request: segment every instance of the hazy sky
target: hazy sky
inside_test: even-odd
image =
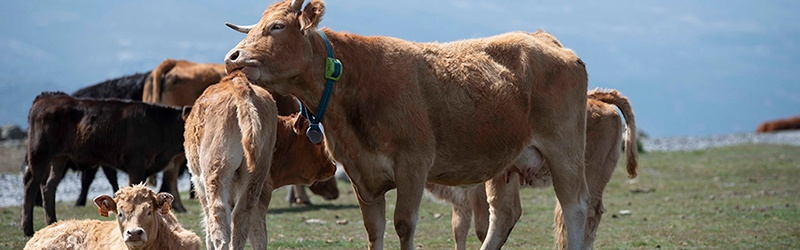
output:
[[[534,31],[540,28],[554,34],[565,46],[574,50],[587,64],[591,87],[616,88],[631,99],[639,129],[653,136],[699,135],[722,134],[753,131],[761,121],[800,114],[800,1],[635,1],[551,1],[479,1],[471,0],[425,1],[412,0],[402,1],[330,0],[321,25],[335,30],[371,35],[387,35],[414,41],[448,41],[488,36],[515,30]],[[25,124],[28,110],[33,99],[39,92],[59,90],[69,92],[107,79],[152,69],[165,58],[221,63],[225,53],[242,39],[243,35],[230,30],[222,24],[227,21],[242,24],[256,23],[271,1],[117,1],[36,1],[6,0],[0,9],[0,124],[12,123]]]

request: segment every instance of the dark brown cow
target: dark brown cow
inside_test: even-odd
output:
[[[518,161],[534,154],[542,155],[553,176],[553,185],[564,212],[570,249],[582,249],[590,196],[584,174],[587,74],[584,64],[572,50],[547,44],[524,32],[513,32],[485,38],[446,43],[415,43],[388,37],[367,37],[355,34],[316,29],[325,10],[323,1],[313,0],[303,9],[303,1],[283,1],[270,6],[257,24],[251,27],[230,26],[249,34],[225,56],[227,72],[243,71],[250,81],[277,93],[293,95],[312,111],[320,109],[323,93],[331,93],[324,119],[326,146],[336,160],[341,163],[351,180],[361,208],[370,248],[382,249],[385,229],[385,192],[397,188],[393,223],[403,249],[415,249],[414,238],[419,207],[426,182],[447,185],[469,185],[487,181],[487,194],[492,213],[489,234],[482,248],[496,249],[502,246],[521,213],[518,185],[508,185],[503,173]],[[336,74],[336,64],[327,54],[343,63],[343,73]],[[326,92],[326,78],[341,77]]]
[[[756,131],[758,133],[764,133],[780,131],[785,130],[795,130],[800,129],[800,117],[796,116],[787,118],[762,122],[758,127]]]
[[[184,122],[181,117],[182,109],[153,105],[139,102],[115,100],[80,99],[59,93],[43,93],[36,98],[29,113],[29,141],[28,156],[29,166],[24,175],[24,194],[22,227],[26,236],[33,235],[33,202],[40,189],[44,194],[43,204],[48,225],[56,221],[55,204],[55,189],[66,171],[65,165],[66,161],[73,161],[79,166],[94,166],[99,165],[111,167],[127,172],[132,184],[142,182],[147,177],[165,169],[175,155],[183,154],[183,140]],[[174,208],[185,211],[178,194],[174,192],[176,199]]]

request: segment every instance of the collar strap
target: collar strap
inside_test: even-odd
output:
[[[317,144],[323,140],[324,133],[321,129],[320,124],[323,117],[331,95],[333,85],[335,81],[338,81],[342,74],[342,65],[340,61],[334,57],[331,45],[325,33],[320,30],[317,30],[322,38],[326,48],[327,53],[325,69],[325,75],[326,81],[325,88],[317,109],[316,113],[311,113],[304,105],[300,104],[300,114],[309,121],[310,125],[307,131],[307,137],[312,143]]]

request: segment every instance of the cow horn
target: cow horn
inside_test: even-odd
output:
[[[227,23],[226,21],[225,25],[234,30],[239,32],[247,34],[255,25],[244,26],[240,26],[235,24]]]
[[[291,4],[291,7],[295,10],[299,12],[301,11],[302,6],[304,2],[304,0],[293,0]]]

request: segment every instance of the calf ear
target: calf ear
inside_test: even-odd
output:
[[[98,207],[98,212],[101,216],[108,217],[108,212],[111,211],[115,213],[117,213],[116,206],[116,204],[112,197],[111,197],[107,195],[103,195],[96,197],[94,200],[95,205]]]
[[[293,125],[293,132],[296,134],[301,134],[299,133],[304,132],[307,130],[309,126],[309,121],[302,116],[298,115],[294,117],[295,121]]]
[[[161,214],[168,214],[171,208],[171,204],[174,199],[174,198],[171,194],[163,192],[156,194],[157,207],[158,205]]]
[[[302,12],[300,17],[301,25],[303,31],[314,28],[319,24],[326,9],[325,5],[322,1],[318,0],[313,0],[306,5]]]

